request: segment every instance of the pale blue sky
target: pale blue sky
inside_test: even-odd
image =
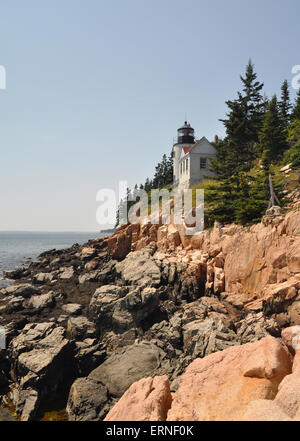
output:
[[[99,229],[95,216],[97,205],[95,198],[98,189],[103,187],[116,188],[119,179],[128,180],[129,184],[140,183],[153,174],[155,164],[160,160],[163,153],[170,153],[173,138],[186,115],[199,137],[204,135],[211,140],[215,134],[223,136],[223,128],[218,119],[224,117],[226,109],[225,100],[234,98],[240,86],[239,74],[243,72],[250,56],[268,95],[279,92],[282,80],[292,80],[291,67],[300,63],[299,40],[300,0],[205,0],[81,0],[1,0],[0,5],[0,65],[5,66],[7,75],[7,90],[0,90],[0,145],[1,157],[0,230],[83,230],[90,231]]]

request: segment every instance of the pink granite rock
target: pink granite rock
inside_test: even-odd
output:
[[[169,382],[167,376],[157,376],[153,378],[149,377],[138,381],[132,384],[130,388],[125,393],[114,407],[110,411],[104,421],[166,421],[167,413],[171,405],[172,399]]]
[[[250,402],[260,399],[271,400],[275,398],[279,384],[284,376],[291,372],[291,362],[288,352],[277,339],[269,336],[259,341],[240,346],[236,346],[210,355],[202,359],[197,359],[192,362],[182,376],[179,388],[174,397],[171,409],[168,413],[168,420],[241,420]]]

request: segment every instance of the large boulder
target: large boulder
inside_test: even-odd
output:
[[[99,381],[106,386],[110,394],[115,397],[120,397],[129,388],[131,384],[140,379],[155,374],[161,363],[164,356],[164,352],[156,346],[147,342],[144,342],[126,347],[121,353],[112,355],[103,363],[89,374],[88,378]]]
[[[71,387],[68,399],[67,408],[66,408],[70,421],[96,421],[102,418],[105,410],[105,405],[108,399],[108,394],[107,389],[100,381],[89,378],[78,378]]]
[[[14,381],[11,394],[13,402],[16,407],[18,413],[22,415],[22,419],[32,419],[37,409],[38,403],[48,401],[54,398],[60,385],[64,384],[74,372],[73,351],[73,344],[65,338],[65,329],[61,327],[54,327],[53,323],[42,323],[40,324],[29,324],[25,326],[23,331],[16,337],[11,342],[8,349],[11,363],[11,376]]]
[[[267,400],[263,400],[255,401],[249,404],[243,417],[244,420],[259,420],[272,421],[276,420],[285,421],[299,421],[300,411],[300,330],[300,326],[293,326],[283,330],[282,334],[282,338],[284,342],[293,355],[295,354],[291,374],[285,376],[279,385],[277,394],[273,401]]]
[[[67,325],[67,334],[68,338],[76,340],[82,340],[86,338],[93,337],[95,336],[95,328],[94,323],[88,320],[85,316],[81,316],[75,317],[71,316],[68,320]]]
[[[149,377],[132,384],[115,406],[110,411],[104,421],[165,421],[167,416],[168,411],[171,406],[172,399],[169,382],[167,376],[157,376],[153,378]]]
[[[154,288],[149,287],[141,288],[134,288],[129,291],[127,287],[121,287],[114,285],[105,285],[95,291],[89,306],[89,317],[95,322],[98,329],[102,332],[109,330],[119,333],[127,331],[128,329],[141,326],[142,322],[150,316],[154,312],[158,305],[159,301],[159,296],[158,291]]]
[[[83,377],[88,375],[89,373],[103,362],[106,356],[106,352],[102,344],[97,341],[99,340],[92,338],[87,338],[82,341],[75,342],[76,351],[75,352],[75,357],[76,371],[78,376]]]
[[[289,374],[291,370],[291,364],[288,352],[277,339],[269,336],[257,342],[234,347],[209,355],[202,359],[197,359],[191,363],[181,378],[179,387],[168,415],[168,420],[174,421],[183,420],[241,420],[249,403],[254,400],[261,399],[274,399],[279,385],[283,377]]]
[[[140,251],[130,252],[124,260],[116,264],[116,273],[120,275],[124,281],[128,284],[137,285],[141,287],[146,287],[148,286],[155,287],[159,285],[161,278],[160,270],[156,264],[152,256],[155,250],[149,246]]]
[[[42,383],[44,389],[50,390],[58,385],[59,381],[63,379],[63,375],[70,362],[71,352],[71,344],[65,337],[65,329],[61,327],[56,327],[49,335],[35,343],[33,349],[27,352],[23,352],[18,356],[17,371],[17,378],[21,379],[23,384],[26,383],[39,389]]]

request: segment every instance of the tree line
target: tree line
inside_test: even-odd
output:
[[[295,103],[291,103],[287,79],[282,83],[280,99],[275,94],[269,99],[263,92],[264,84],[258,80],[253,64],[250,59],[246,68],[245,76],[240,76],[242,84],[242,90],[237,92],[237,98],[226,102],[228,109],[225,119],[220,120],[224,123],[226,136],[215,144],[217,152],[216,159],[212,160],[211,170],[216,173],[216,182],[208,185],[205,195],[207,201],[211,203],[206,215],[207,224],[211,225],[216,220],[223,223],[234,222],[245,224],[259,221],[268,206],[269,200],[268,176],[274,165],[282,163],[291,163],[293,168],[300,167],[300,91],[298,91]]]

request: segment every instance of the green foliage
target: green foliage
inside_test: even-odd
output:
[[[262,128],[259,134],[259,140],[257,150],[261,155],[263,164],[267,170],[272,162],[277,160],[282,157],[283,152],[287,149],[288,146],[286,138],[285,126],[280,114],[279,108],[277,100],[276,95],[274,95],[268,106],[268,110],[264,116]]]
[[[221,120],[224,124],[226,131],[226,136],[224,140],[219,142],[216,147],[217,151],[217,158],[213,160],[211,169],[222,179],[232,176],[239,177],[241,172],[250,170],[256,157],[254,145],[258,140],[258,134],[261,127],[266,105],[266,100],[262,95],[261,91],[264,84],[257,81],[257,75],[254,71],[254,65],[250,59],[246,69],[245,76],[240,77],[243,85],[242,92],[238,92],[238,98],[232,101],[226,101],[229,110],[226,119]]]
[[[279,102],[280,116],[282,120],[282,124],[285,129],[287,129],[289,124],[290,118],[290,111],[292,107],[291,103],[290,102],[290,96],[289,91],[288,84],[287,80],[285,80],[282,85],[281,90],[281,101]]]
[[[158,163],[155,169],[155,173],[152,184],[152,188],[162,188],[166,186],[167,185],[172,184],[173,180],[173,159],[171,154],[168,159],[165,154],[164,154],[160,163]]]
[[[291,120],[296,120],[296,119],[300,120],[300,89],[299,89],[297,94],[295,103],[292,110],[291,116]]]
[[[285,156],[285,163],[292,163],[292,167],[295,168],[300,168],[300,119],[294,119],[291,123],[288,132],[288,140],[291,146],[286,155]]]
[[[268,179],[266,174],[262,173],[252,176],[246,173],[242,173],[237,179],[228,179],[218,183],[217,186],[212,180],[205,192],[206,214],[205,218],[207,226],[212,226],[216,220],[222,224],[234,222],[239,223],[244,225],[253,223],[260,220],[268,205],[269,200],[268,191]]]

